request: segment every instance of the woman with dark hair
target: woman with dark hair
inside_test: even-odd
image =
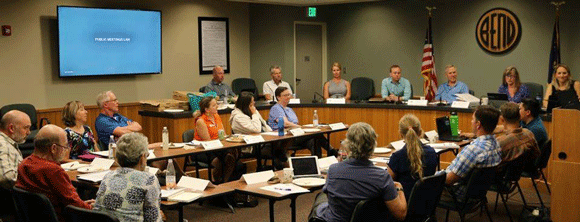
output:
[[[510,66],[505,69],[502,78],[502,85],[498,89],[498,93],[506,94],[508,97],[508,101],[516,103],[520,103],[522,99],[529,97],[529,91],[526,85],[523,85],[520,80],[519,72],[517,70],[514,66]]]
[[[419,119],[414,114],[407,114],[400,119],[399,124],[399,134],[404,138],[405,144],[403,148],[393,153],[388,164],[388,172],[394,180],[400,182],[405,190],[405,196],[408,200],[411,191],[416,181],[426,176],[434,175],[438,164],[436,152],[432,147],[423,144],[420,140],[423,133]]]
[[[248,92],[242,92],[235,104],[235,108],[232,112],[230,118],[230,125],[234,133],[239,134],[251,134],[263,132],[268,132],[272,130],[256,109],[253,94]]]
[[[200,109],[193,114],[196,125],[196,129],[194,135],[195,140],[202,141],[215,140],[219,138],[219,133],[224,130],[222,122],[217,110],[218,106],[217,102],[214,97],[209,96],[202,99],[199,104]],[[214,158],[211,163],[215,168],[212,173],[214,178],[214,181],[219,182],[227,181],[233,172],[235,167],[237,156],[235,151],[228,151],[230,152],[217,154],[218,157]],[[225,168],[222,164],[223,161],[225,164]]]
[[[65,130],[67,135],[69,147],[71,148],[69,153],[68,158],[73,159],[78,159],[78,156],[81,155],[87,154],[92,151],[99,151],[99,148],[95,139],[92,131],[90,127],[86,125],[87,119],[87,112],[84,107],[83,103],[79,101],[71,101],[66,104],[62,111],[62,119],[66,127]]]
[[[570,69],[567,65],[560,64],[555,67],[552,82],[547,86],[545,95],[544,96],[543,107],[547,107],[549,98],[552,95],[556,95],[558,104],[557,107],[563,107],[569,104],[578,103],[580,98],[580,82],[572,79]]]

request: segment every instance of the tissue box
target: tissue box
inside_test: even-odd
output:
[[[140,101],[141,107],[142,110],[153,111],[159,111],[159,112],[163,111],[167,109],[178,109],[189,110],[189,103],[188,101],[184,101],[172,99],[161,99],[157,100],[146,100]]]

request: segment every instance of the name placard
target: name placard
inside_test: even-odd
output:
[[[251,144],[256,143],[263,142],[265,141],[263,137],[261,135],[257,135],[255,136],[246,136],[243,138],[244,140],[247,144]]]
[[[305,134],[305,131],[301,128],[297,128],[293,129],[290,129],[289,132],[293,134],[291,135],[298,136]]]
[[[412,106],[427,106],[428,102],[427,100],[408,100],[407,103],[407,105]]]
[[[326,104],[345,104],[346,102],[345,98],[330,98],[326,99]]]
[[[338,123],[329,124],[329,127],[333,130],[343,129],[347,127],[341,122],[340,122]]]
[[[300,99],[298,98],[294,98],[289,100],[289,104],[300,104]]]
[[[470,102],[460,101],[454,101],[451,106],[453,108],[462,108],[466,109],[469,108]]]
[[[215,149],[223,147],[223,145],[220,140],[213,140],[209,141],[201,142],[201,146],[202,145],[204,149],[208,150]]]

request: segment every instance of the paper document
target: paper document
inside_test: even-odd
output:
[[[273,131],[271,132],[265,132],[261,133],[262,135],[277,136],[279,135],[277,131]],[[285,136],[287,133],[288,132],[285,132]]]
[[[395,149],[395,150],[399,150],[403,148],[405,145],[405,144],[404,140],[397,140],[399,141],[395,141],[390,143]]]
[[[465,94],[455,94],[455,95],[457,98],[459,100],[471,103],[474,102],[480,103],[480,99],[468,93],[463,93]]]
[[[196,146],[197,146],[201,145],[201,141],[193,140],[193,141],[186,143],[185,144],[185,145]]]
[[[376,163],[388,163],[390,159],[389,157],[376,157],[369,160]]]
[[[107,170],[114,164],[115,160],[114,159],[110,159],[98,158],[98,157],[94,159],[89,166],[92,168]]]
[[[262,187],[260,189],[278,193],[284,195],[286,195],[296,193],[306,193],[310,192],[309,190],[296,185],[290,183],[286,184],[283,184],[279,183],[281,184],[276,184],[268,186]]]
[[[212,187],[215,186],[209,182],[211,181],[203,179],[202,179],[186,176],[182,176],[178,183],[177,182],[177,187],[191,189],[191,190],[204,191],[208,186]]]
[[[223,147],[223,145],[220,140],[210,140],[212,141],[207,141],[201,142],[201,146],[202,145],[204,149],[208,150],[215,149]]]
[[[76,177],[80,180],[83,180],[96,183],[102,181],[106,174],[107,174],[112,171],[110,170],[105,170],[107,171],[96,172],[98,173],[92,173],[79,175]]]
[[[458,144],[448,142],[446,143],[432,143],[428,145],[435,149],[458,149],[460,148]]]
[[[430,141],[436,141],[437,136],[438,138],[438,133],[434,130],[429,131],[425,132],[425,134]]]
[[[245,174],[242,176],[242,180],[246,182],[248,185],[253,184],[264,182],[266,182],[276,174],[271,170],[267,170],[269,171],[264,171],[252,173]]]
[[[108,150],[106,151],[94,151],[88,152],[95,155],[104,156],[102,157],[107,157],[109,156],[109,152]]]
[[[328,156],[330,157],[326,157],[318,159],[318,165],[320,169],[328,169],[330,166],[331,165],[338,162],[337,158],[333,156]]]
[[[203,193],[199,192],[192,192],[187,190],[189,189],[181,188],[176,188],[178,189],[170,190],[161,190],[161,195],[162,199],[166,199],[169,201],[181,202],[188,203],[196,200],[203,196]]]

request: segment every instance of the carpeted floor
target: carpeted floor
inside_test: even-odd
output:
[[[244,222],[265,222],[269,221],[268,200],[258,198],[259,206],[252,208],[235,208],[236,212],[232,214],[228,208],[218,206],[206,202],[203,206],[196,204],[189,205],[184,208],[184,216],[189,222],[220,221],[235,222],[239,221]],[[316,194],[321,191],[319,191],[297,197],[297,221],[306,221]],[[494,206],[496,193],[492,192],[488,192],[489,208],[494,222],[505,222],[510,221],[505,209],[500,199],[498,204],[497,211],[494,211]],[[277,201],[274,207],[275,213],[275,221],[291,221],[290,200]],[[518,193],[509,199],[508,206],[515,222],[519,220],[518,219],[523,207],[523,203],[519,195]],[[533,187],[523,187],[525,198],[529,205],[539,206],[539,202]],[[484,213],[480,215],[479,212],[475,212],[466,216],[466,221],[488,221],[486,214]],[[540,184],[542,199],[549,208],[550,197],[543,184]],[[178,220],[178,216],[177,211],[169,210],[165,210],[169,222],[173,222]],[[437,217],[438,221],[445,221],[445,210],[441,209],[437,209]],[[459,216],[456,212],[450,212],[449,221],[460,221]]]

